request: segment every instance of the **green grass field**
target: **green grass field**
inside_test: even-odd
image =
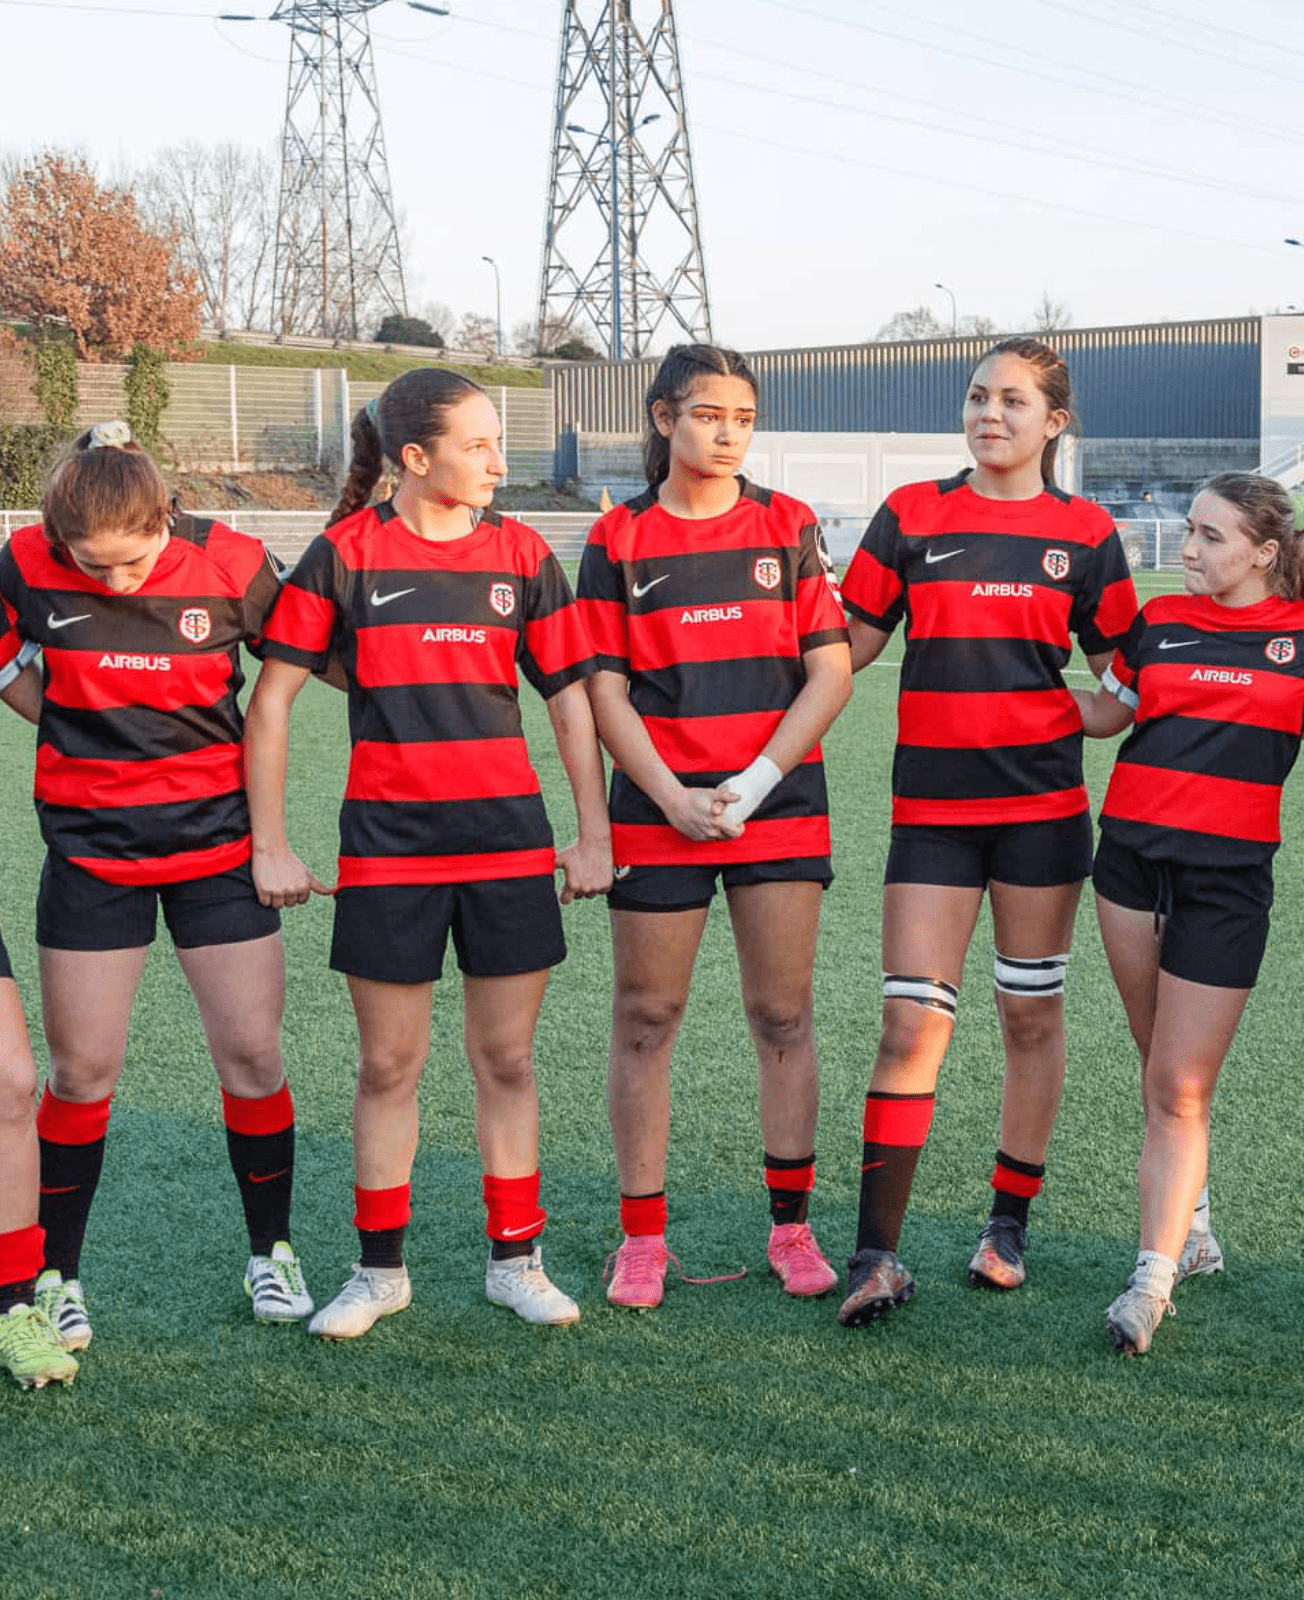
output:
[[[410,1239],[414,1305],[353,1346],[252,1324],[240,1281],[246,1251],[199,1021],[166,942],[150,958],[83,1264],[96,1336],[72,1388],[29,1393],[0,1384],[0,1594],[26,1600],[179,1600],[183,1597],[803,1597],[812,1596],[1195,1597],[1304,1594],[1298,1503],[1304,1464],[1299,1182],[1304,1114],[1296,999],[1304,934],[1304,816],[1289,792],[1273,942],[1216,1103],[1212,1183],[1227,1274],[1186,1284],[1148,1359],[1124,1361],[1107,1344],[1102,1313],[1131,1270],[1138,1219],[1133,1175],[1141,1134],[1135,1061],[1087,902],[1068,984],[1070,1075],[1043,1198],[1035,1203],[1029,1286],[1008,1298],[971,1290],[964,1270],[986,1207],[1001,1078],[988,926],[981,922],[901,1251],[920,1283],[915,1302],[883,1324],[850,1333],[834,1323],[835,1301],[787,1301],[763,1267],[767,1222],[751,1060],[723,908],[713,915],[678,1053],[669,1179],[672,1247],[694,1275],[749,1267],[742,1282],[673,1290],[656,1314],[610,1313],[602,1299],[602,1262],[617,1242],[616,1184],[602,1101],[609,984],[605,909],[591,902],[567,910],[571,957],[554,978],[538,1039],[547,1265],[584,1308],[577,1328],[536,1330],[484,1302],[482,1221],[456,980],[437,991]],[[879,1011],[878,923],[896,678],[889,664],[868,670],[828,743],[838,878],[825,900],[817,999],[824,1082],[813,1224],[835,1260],[853,1246],[861,1110]],[[330,908],[320,902],[285,919],[292,986],[284,1036],[301,1128],[295,1234],[317,1299],[333,1294],[351,1263],[349,1119],[355,1040],[344,982],[325,968]],[[0,718],[6,872],[0,915],[39,1040],[31,920],[40,853],[30,807],[31,730]],[[329,869],[346,754],[341,701],[312,685],[297,708],[291,805],[296,846],[318,869]],[[559,835],[570,828],[560,768],[536,702],[530,730]],[[1088,781],[1100,800],[1111,752],[1094,748]]]

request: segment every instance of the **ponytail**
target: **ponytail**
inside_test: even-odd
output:
[[[1021,359],[1032,369],[1035,383],[1052,411],[1061,410],[1067,413],[1069,420],[1061,434],[1045,442],[1041,458],[1041,475],[1044,483],[1054,483],[1058,446],[1062,435],[1077,427],[1072,389],[1067,366],[1051,347],[1031,336],[1016,336],[1002,340],[985,352],[971,371],[968,382],[972,384],[974,372],[991,356],[1009,353]]]
[[[704,375],[736,376],[750,385],[754,396],[758,394],[757,382],[744,357],[731,349],[710,345],[674,345],[668,352],[650,386],[645,397],[646,428],[643,449],[645,475],[650,488],[654,490],[668,478],[670,466],[670,443],[657,429],[653,413],[657,402],[664,402],[674,413],[687,397],[695,380]]]

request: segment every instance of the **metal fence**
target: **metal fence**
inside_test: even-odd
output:
[[[353,415],[368,400],[382,391],[386,383],[351,381],[345,370],[189,364],[168,364],[166,371],[171,394],[161,425],[161,461],[173,470],[230,471],[316,467],[341,473],[350,453],[349,434]],[[554,463],[553,396],[545,389],[500,386],[488,390],[502,420],[509,475],[525,484],[552,480]],[[98,363],[79,366],[78,427],[126,414],[125,365]],[[15,409],[14,420],[36,422],[43,420],[34,402]]]

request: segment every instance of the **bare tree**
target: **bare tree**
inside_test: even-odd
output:
[[[541,324],[530,321],[522,321],[512,330],[511,347],[516,354],[529,357],[570,360],[599,359],[601,355],[597,335],[582,318],[570,319],[550,317]]]
[[[950,329],[942,325],[928,306],[921,304],[911,309],[899,311],[873,335],[871,342],[890,342],[930,340],[949,336]]]
[[[203,292],[205,322],[217,328],[270,326],[271,271],[276,229],[276,181],[270,156],[228,142],[209,148],[192,141],[160,150],[152,165],[137,177],[135,188],[144,214],[155,226],[166,227],[177,234],[183,258],[197,275]]]
[[[451,343],[457,351],[478,354],[485,362],[493,362],[497,352],[497,326],[495,318],[468,312],[458,326]]]
[[[1067,304],[1053,299],[1048,290],[1044,289],[1040,299],[1032,313],[1031,327],[1034,332],[1044,336],[1051,336],[1072,326],[1072,318]]]
[[[451,343],[452,334],[457,320],[451,308],[443,302],[429,301],[416,312],[434,331],[440,334],[446,344]]]

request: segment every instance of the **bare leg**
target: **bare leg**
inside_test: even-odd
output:
[[[54,1094],[61,1100],[77,1103],[95,1102],[111,1097],[122,1070],[130,1015],[148,954],[147,947],[108,951],[74,951],[39,947],[39,958],[44,1027],[49,1054],[49,1083]]]
[[[683,912],[655,913],[612,910],[611,921],[615,976],[612,1033],[608,1065],[608,1108],[622,1194],[653,1194],[664,1187],[670,1108],[670,1057],[686,1004],[693,964],[706,922],[707,908]]]
[[[476,1087],[476,1136],[485,1172],[504,1178],[529,1176],[538,1169],[538,1100],[532,1052],[534,1033],[549,974],[547,969],[514,976],[464,979],[466,1049]]]
[[[348,980],[359,1030],[360,1046],[359,1075],[355,1097],[353,1134],[355,1177],[360,1189],[392,1189],[409,1182],[418,1136],[417,1088],[430,1048],[432,983],[404,984],[387,983],[350,976]]]
[[[36,1073],[17,986],[11,978],[0,980],[0,1235],[35,1226],[38,1219],[39,1148],[35,1122]]]
[[[213,1062],[223,1087],[236,1098],[260,1099],[276,1093],[286,1076],[279,1042],[285,994],[284,952],[280,932],[255,940],[177,950],[176,955],[197,1002]]]
[[[800,1159],[813,1151],[818,1110],[818,1068],[814,1041],[812,979],[822,888],[818,883],[778,882],[745,886],[729,891],[728,899],[741,974],[744,1005],[759,1064],[760,1120],[765,1151],[776,1157]]]
[[[1036,1165],[1044,1163],[1063,1091],[1066,1063],[1063,995],[1036,997],[1014,996],[997,991],[995,997],[1003,1034],[1006,1056],[1001,1112],[1000,1147],[1008,1156]],[[996,949],[1010,959],[1040,959],[1069,952],[1081,884],[1034,888],[991,882],[990,889]]]

